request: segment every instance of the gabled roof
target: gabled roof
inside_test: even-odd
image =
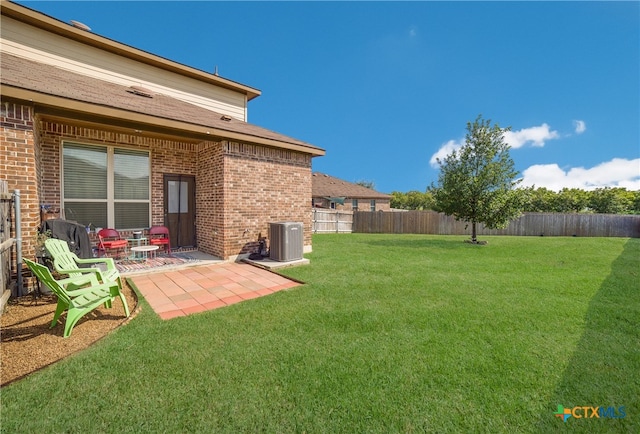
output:
[[[312,197],[317,198],[342,197],[350,199],[391,199],[390,195],[384,194],[360,185],[342,180],[319,172],[314,172],[312,178]]]
[[[0,4],[2,15],[6,16],[75,41],[143,63],[222,87],[245,94],[248,101],[262,94],[259,90],[207,72],[196,69],[162,57],[110,39],[66,23],[42,13],[10,1],[2,0]]]
[[[313,145],[246,122],[241,121],[164,95],[154,94],[149,97],[136,93],[134,88],[107,82],[49,65],[1,52],[0,62],[2,66],[0,77],[0,92],[3,99],[10,98],[27,101],[46,110],[68,111],[68,113],[115,120],[122,120],[141,126],[135,128],[144,129],[172,131],[176,134],[186,133],[202,140],[208,138],[224,138],[232,140],[244,141],[306,152],[315,156],[324,155],[325,151]]]

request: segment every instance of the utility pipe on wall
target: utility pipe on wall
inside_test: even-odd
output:
[[[16,243],[16,259],[17,281],[16,290],[14,296],[23,296],[22,265],[22,245],[21,222],[21,211],[20,190],[16,189],[14,192],[15,227]]]

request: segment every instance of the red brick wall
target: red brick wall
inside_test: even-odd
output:
[[[63,141],[143,149],[151,151],[152,225],[163,224],[163,174],[195,175],[196,179],[196,231],[199,249],[225,259],[257,250],[259,236],[269,237],[269,222],[286,221],[298,221],[304,224],[304,242],[306,247],[311,247],[311,219],[310,215],[311,181],[311,157],[307,154],[255,145],[232,142],[208,142],[196,143],[175,141],[65,123],[36,119],[37,137],[33,135],[34,119],[29,107],[5,104],[2,113],[2,132],[0,150],[0,174],[9,181],[9,189],[21,188],[23,200],[23,240],[33,240],[40,222],[39,204],[47,204],[59,209],[61,201],[61,148]],[[32,244],[26,243],[25,256],[33,255]],[[17,169],[14,162],[21,166]]]
[[[226,258],[224,238],[225,234],[223,210],[224,204],[223,156],[221,143],[205,142],[200,146],[196,180],[196,207],[198,211],[196,217],[196,225],[198,245],[199,250],[211,253],[216,256]]]
[[[38,158],[33,131],[34,119],[32,107],[3,100],[0,104],[0,178],[7,180],[9,192],[13,192],[16,188],[20,190],[23,256],[33,256],[35,239],[40,220],[39,198],[41,183],[38,177],[40,171],[38,165]],[[15,233],[11,233],[12,237],[15,237]]]
[[[375,211],[390,211],[390,199],[375,199]],[[370,199],[358,199],[358,211],[371,211]],[[345,202],[344,209],[353,211],[353,206],[352,201],[349,199]]]
[[[151,151],[151,164],[152,170],[151,174],[152,192],[152,225],[164,225],[164,199],[163,190],[164,174],[197,175],[198,153],[197,155],[198,144],[194,143],[184,143],[166,140],[146,140],[145,142]]]
[[[43,121],[39,124],[39,141],[41,149],[43,165],[47,168],[46,179],[42,192],[42,203],[50,204],[59,209],[61,196],[60,165],[61,146],[64,141],[72,141],[77,143],[116,146],[150,151],[151,161],[151,225],[164,225],[163,174],[175,174],[192,175],[196,174],[198,144],[192,143],[175,141],[95,128],[89,128],[67,123]]]
[[[224,189],[225,251],[225,257],[257,251],[259,236],[269,237],[269,222],[289,221],[302,222],[304,227],[304,245],[310,249],[312,232],[310,207],[311,199],[311,157],[307,154],[255,145],[232,142],[223,142],[224,162]]]
[[[98,129],[88,128],[56,122],[45,121],[40,123],[40,140],[45,166],[56,169],[47,171],[47,179],[46,188],[43,193],[43,199],[45,203],[60,206],[60,154],[63,141],[74,141],[79,143],[115,146],[122,146],[133,149],[147,150],[151,152],[152,220],[152,225],[162,225],[164,220],[163,207],[163,177],[165,173],[172,174],[195,175],[197,160],[197,144],[180,142]]]
[[[305,231],[304,244],[311,247],[311,219],[309,214],[311,189],[311,158],[306,154],[243,143],[224,141],[220,143],[209,142],[201,144],[196,185],[198,214],[197,221],[199,249],[210,252],[225,259],[257,251],[260,237],[269,237],[269,223],[280,221],[303,221]]]

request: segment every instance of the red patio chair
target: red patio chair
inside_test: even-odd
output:
[[[113,251],[117,255],[121,250],[123,258],[126,254],[126,250],[128,246],[128,243],[126,239],[122,239],[118,231],[110,228],[99,230],[98,235],[99,239],[98,248],[98,256],[100,257],[102,252],[105,256],[109,257],[109,253]]]
[[[150,245],[155,245],[162,246],[167,254],[171,255],[170,241],[170,237],[168,228],[164,226],[154,226],[149,229],[149,241]]]

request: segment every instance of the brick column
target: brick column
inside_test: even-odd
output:
[[[35,253],[34,249],[35,237],[40,221],[40,200],[39,195],[40,173],[38,161],[38,153],[35,145],[34,122],[34,115],[32,107],[8,101],[0,101],[0,178],[7,180],[9,191],[20,190],[21,198],[22,240],[23,256],[31,259]],[[15,236],[13,230],[11,236]]]

